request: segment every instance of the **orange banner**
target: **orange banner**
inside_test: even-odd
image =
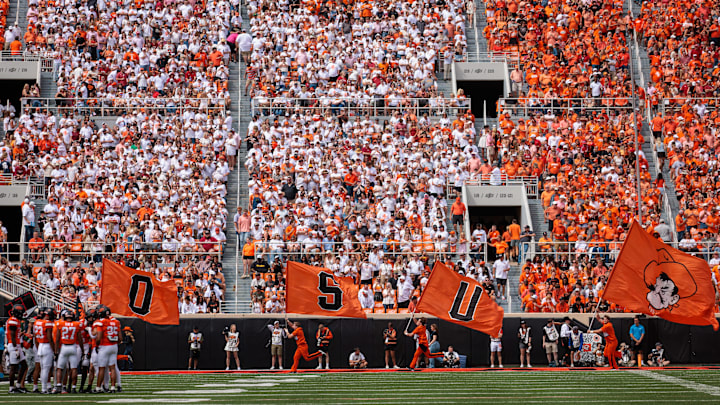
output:
[[[112,312],[119,315],[136,317],[151,323],[161,325],[179,325],[179,314],[177,288],[173,281],[158,281],[152,273],[141,271],[104,259],[102,270],[102,281],[100,302],[110,308]]]
[[[715,295],[710,269],[706,261],[673,248],[654,238],[645,231],[638,223],[634,221],[604,290],[603,298],[618,305],[623,306],[634,312],[657,316],[673,322],[692,325],[711,325],[718,331],[718,322],[714,315]]]
[[[287,288],[286,311],[289,313],[349,317],[358,318],[367,318],[360,305],[358,297],[359,288],[350,277],[335,277],[331,270],[290,261],[287,266]]]
[[[491,336],[497,336],[502,327],[504,311],[484,290],[481,284],[470,278],[462,276],[440,262],[436,262],[427,284],[418,304],[417,311],[427,313],[441,319],[483,332]]]

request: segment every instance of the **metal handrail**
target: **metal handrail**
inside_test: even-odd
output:
[[[463,185],[468,186],[524,186],[529,198],[538,198],[540,190],[538,177],[534,176],[521,176],[509,177],[506,173],[502,173],[499,177],[489,174],[471,175],[471,178],[464,181]],[[455,186],[454,182],[448,180],[447,185],[447,190]]]
[[[189,250],[166,250],[162,248],[163,242],[151,242],[101,241],[70,241],[60,242],[54,241],[32,242],[3,242],[6,247],[17,246],[19,251],[24,247],[26,259],[36,254],[41,256],[50,255],[65,255],[73,257],[112,256],[122,255],[169,256],[183,257],[188,256],[222,256],[222,242],[203,242],[197,241],[190,243],[172,242],[178,246],[189,245]],[[197,249],[206,244],[220,245],[218,252],[205,252]],[[37,252],[29,246],[41,243],[42,247]],[[64,244],[62,248],[51,247],[55,242]],[[92,246],[98,246],[100,250],[94,251]],[[71,250],[78,246],[83,250]],[[111,251],[106,251],[109,247]],[[24,226],[21,231],[24,232]]]
[[[41,306],[58,307],[68,309],[74,309],[74,301],[65,298],[60,291],[47,288],[36,281],[20,275],[16,275],[9,273],[0,273],[0,291],[13,297],[18,296],[29,291],[32,292],[37,302]]]
[[[577,257],[584,256],[606,256],[614,260],[618,255],[623,244],[623,241],[610,241],[598,242],[582,241],[582,243],[587,246],[587,250],[577,250],[578,242],[567,242],[553,241],[543,242],[535,240],[536,241],[521,243],[522,247],[529,247],[528,252],[531,252],[533,247],[535,251],[527,254],[527,258],[531,259],[534,255],[555,255],[570,254]],[[697,252],[689,252],[697,255],[704,256],[705,261],[710,259],[706,256],[716,253],[720,253],[720,242],[712,241],[702,241],[698,242],[694,242],[698,247]],[[680,242],[672,241],[664,243],[674,248],[682,250],[680,247]],[[592,250],[602,248],[607,250],[602,251]],[[612,249],[608,249],[611,245],[615,247]]]
[[[414,111],[418,115],[425,113],[432,115],[440,115],[444,113],[451,113],[457,109],[470,109],[472,104],[469,98],[462,99],[445,97],[415,98],[401,97],[390,101],[397,101],[398,105],[390,106],[387,99],[373,98],[341,97],[330,97],[314,98],[258,97],[251,98],[251,114],[264,116],[277,115],[282,115],[296,111],[318,113],[337,113],[341,111],[346,111],[360,115],[364,113],[371,113],[371,115],[390,115],[395,112],[401,112]]]
[[[100,116],[115,116],[130,111],[146,111],[169,115],[187,110],[198,111],[203,111],[207,113],[215,112],[224,115],[228,109],[224,98],[185,98],[177,99],[173,97],[163,98],[90,98],[86,99],[76,98],[51,98],[27,97],[20,100],[24,112],[40,110],[62,114],[70,112]],[[200,107],[203,102],[207,102],[206,106]]]
[[[548,111],[557,112],[569,112],[570,110],[601,111],[608,113],[611,111],[624,110],[632,111],[631,96],[625,97],[604,98],[602,97],[595,98],[591,97],[583,98],[555,98],[547,101],[543,98],[532,97],[510,98],[501,98],[498,103],[498,113],[511,113],[516,116],[528,116],[536,114],[542,114]],[[614,105],[617,100],[622,100],[626,101],[626,105]]]

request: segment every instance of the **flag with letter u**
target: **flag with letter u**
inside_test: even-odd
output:
[[[358,297],[359,288],[350,277],[335,277],[331,270],[295,262],[289,260],[286,273],[287,285],[286,312],[290,313],[361,318],[367,318],[360,305]]]
[[[161,325],[179,325],[179,314],[177,288],[173,281],[158,281],[152,273],[141,271],[104,259],[102,270],[102,281],[100,302],[110,308],[112,312],[124,316],[130,316],[139,318],[150,323]]]
[[[440,262],[436,262],[427,284],[418,304],[417,311],[427,313],[444,320],[465,326],[485,333],[491,336],[497,336],[502,326],[504,311],[484,290],[481,284],[470,278],[462,276]]]
[[[672,322],[693,325],[711,325],[718,331],[718,322],[714,315],[715,295],[710,269],[706,261],[673,248],[652,237],[635,221],[631,227],[605,288],[603,299],[625,307],[632,311],[657,316]]]

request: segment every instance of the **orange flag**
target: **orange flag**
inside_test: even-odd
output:
[[[287,266],[287,288],[286,311],[289,313],[349,317],[358,318],[367,318],[358,300],[359,287],[350,277],[335,277],[331,270],[290,261]]]
[[[711,325],[718,331],[718,322],[714,315],[715,294],[710,269],[706,261],[673,248],[652,237],[639,224],[634,222],[624,243],[619,256],[611,273],[602,298],[636,312],[657,316],[673,322],[692,325]]]
[[[427,313],[444,320],[462,325],[485,333],[491,336],[497,336],[502,326],[504,311],[484,290],[481,284],[470,278],[462,276],[440,262],[436,262],[427,284],[418,304],[417,311]]]
[[[124,316],[130,316],[142,319],[150,323],[162,325],[179,325],[178,296],[176,284],[172,281],[158,281],[152,273],[141,271],[104,259],[102,270],[102,281],[100,302],[110,308],[112,312]]]

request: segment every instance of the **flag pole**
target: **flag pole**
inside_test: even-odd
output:
[[[592,326],[595,318],[596,318],[600,302],[600,300],[596,306],[596,307],[592,317],[591,317],[588,328],[588,331],[589,333],[592,328]]]
[[[411,318],[409,319],[407,324],[405,328],[406,333],[408,330],[409,325],[410,327],[412,320],[413,322],[414,317],[417,307],[417,305],[416,305],[411,314]]]

